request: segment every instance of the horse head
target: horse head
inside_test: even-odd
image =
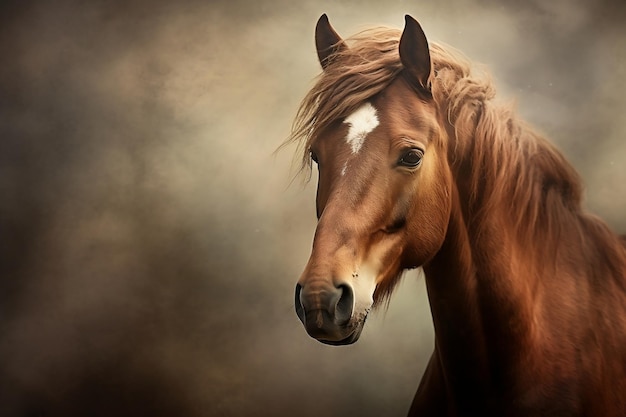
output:
[[[355,51],[335,32],[323,14],[316,27],[316,46],[324,77],[331,80],[320,84],[326,91],[318,95],[316,120],[308,144],[311,159],[316,163],[319,174],[316,203],[318,221],[310,258],[296,286],[295,308],[309,335],[324,343],[337,345],[354,343],[359,338],[369,311],[389,295],[404,270],[421,266],[435,255],[444,241],[451,208],[452,175],[447,160],[447,133],[431,93],[431,64],[428,42],[419,24],[408,15],[399,43],[392,43],[394,51],[385,40],[380,40],[380,54],[399,54],[401,64],[375,94],[363,94],[368,82],[376,83],[378,69]],[[363,61],[356,65],[350,59]]]

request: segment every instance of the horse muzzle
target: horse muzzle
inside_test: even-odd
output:
[[[358,314],[357,316],[362,318],[356,318],[354,313],[355,305],[354,289],[348,284],[343,284],[336,286],[325,283],[302,285],[297,283],[295,293],[295,309],[308,334],[322,343],[333,345],[344,345],[353,343],[357,341],[362,330],[366,315]]]

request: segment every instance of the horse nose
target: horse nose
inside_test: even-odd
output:
[[[295,293],[295,309],[298,316],[311,336],[320,339],[326,339],[331,340],[342,335],[341,329],[347,325],[353,313],[354,299],[354,293],[352,287],[347,284],[343,284],[336,286],[320,286],[310,285],[304,286],[297,283]]]

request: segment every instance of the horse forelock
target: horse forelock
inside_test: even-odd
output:
[[[344,119],[355,111],[366,101],[383,90],[395,79],[402,69],[398,53],[398,43],[401,32],[396,29],[378,27],[365,30],[344,40],[349,47],[340,50],[330,57],[328,65],[318,77],[314,85],[301,102],[292,127],[292,133],[285,143],[296,142],[299,146],[299,151],[302,157],[301,170],[310,169],[309,150],[315,139],[334,122]]]

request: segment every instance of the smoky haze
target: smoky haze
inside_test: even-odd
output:
[[[423,280],[417,273],[407,274],[387,310],[373,313],[358,344],[333,348],[309,339],[293,311],[293,287],[307,259],[315,225],[314,184],[293,180],[292,147],[272,154],[287,136],[297,107],[319,70],[313,43],[313,27],[320,14],[327,13],[338,32],[346,36],[374,23],[401,27],[406,12],[420,20],[429,39],[453,45],[494,74],[500,101],[515,100],[522,116],[556,143],[577,168],[586,182],[586,205],[618,231],[626,232],[625,144],[626,9],[620,1],[362,1],[275,1],[68,2],[9,2],[0,7],[0,350],[0,416],[148,415],[155,416],[400,416],[406,413],[433,346],[433,333]]]

